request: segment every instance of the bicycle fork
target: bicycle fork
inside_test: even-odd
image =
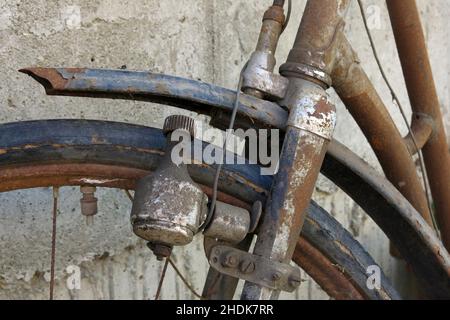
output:
[[[290,79],[294,83],[291,95],[286,102],[290,110],[290,115],[280,158],[278,173],[275,177],[270,195],[266,206],[266,210],[255,247],[254,254],[262,256],[283,263],[288,263],[291,259],[306,216],[306,210],[312,195],[325,154],[335,126],[336,115],[334,105],[330,102],[324,89],[317,85],[302,79]],[[275,299],[279,291],[268,289],[249,282],[245,284],[242,299]],[[272,274],[273,281],[279,281],[283,275]],[[286,279],[294,285],[299,284],[300,279]]]
[[[289,116],[279,163],[279,170],[275,177],[267,203],[265,212],[254,250],[255,255],[265,257],[271,261],[287,264],[290,262],[306,216],[306,210],[312,196],[318,175],[336,124],[336,111],[325,90],[331,83],[329,75],[334,59],[335,34],[343,27],[343,20],[350,1],[324,0],[326,1],[308,1],[295,43],[287,62],[279,68],[281,73],[289,82],[286,94],[279,104],[289,110]],[[285,280],[293,286],[299,286],[301,278],[281,279],[287,275],[274,273],[270,280],[275,285],[271,288],[247,281],[244,286],[241,298],[255,300],[278,298],[280,290],[274,289],[276,283]],[[322,18],[317,20],[318,15]]]

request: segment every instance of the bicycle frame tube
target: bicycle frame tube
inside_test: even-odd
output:
[[[442,238],[447,250],[450,250],[450,156],[439,102],[434,82],[417,5],[414,0],[408,0],[396,1],[388,0],[387,5],[403,71],[413,113],[427,115],[433,122],[433,132],[430,139],[423,146],[423,155],[436,211],[437,220],[441,230]]]
[[[427,204],[427,200],[417,173],[415,164],[407,147],[383,102],[359,62],[358,58],[343,34],[340,34],[337,54],[340,58],[334,68],[332,75],[334,88],[363,132],[375,153],[387,177],[421,214],[428,223],[432,226],[432,218]]]
[[[280,72],[287,76],[306,77],[310,80],[320,84],[325,87],[331,85],[331,80],[330,76],[336,59],[335,52],[336,36],[344,25],[344,18],[348,10],[351,0],[308,0],[294,44],[285,64],[281,66]]]

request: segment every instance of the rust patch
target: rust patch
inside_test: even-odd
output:
[[[346,247],[339,241],[337,240],[332,241],[339,247],[339,249],[347,255],[351,257],[353,257],[353,255],[350,250]]]
[[[450,159],[448,151],[449,147],[439,100],[436,88],[425,38],[418,8],[416,2],[412,0],[405,0],[401,1],[386,1],[402,67],[406,85],[413,112],[417,114],[424,114],[434,120],[434,132],[423,150],[423,154],[431,192],[434,203],[437,221],[442,232],[442,238],[448,251],[450,248],[450,172]]]
[[[18,70],[23,73],[27,74],[43,85],[47,93],[50,94],[54,91],[65,88],[68,82],[68,79],[64,79],[60,73],[56,69],[52,68],[26,68]]]
[[[158,83],[156,86],[156,88],[157,92],[163,95],[170,95],[171,93],[171,92],[167,87],[166,85],[162,83]]]

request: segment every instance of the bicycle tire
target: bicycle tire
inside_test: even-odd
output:
[[[155,168],[164,148],[165,139],[160,129],[114,122],[87,120],[42,120],[12,123],[0,125],[0,175],[3,179],[0,185],[0,192],[4,191],[36,187],[92,184],[97,186],[131,188],[138,177]],[[382,274],[382,288],[373,290],[367,287],[367,267],[376,264],[362,246],[332,217],[316,204],[312,202],[308,210],[308,216],[293,260],[308,272],[312,277],[333,299],[399,299],[400,297],[384,274]],[[264,200],[265,195],[271,184],[271,177],[259,176],[259,166],[248,164],[244,166],[225,165],[219,187],[223,201],[243,206],[257,200]],[[205,186],[211,185],[214,167],[193,165],[188,168],[194,180]],[[107,180],[105,176],[96,176],[100,172],[90,172],[89,180],[82,179],[88,172],[79,169],[84,166],[89,166],[89,170],[112,168],[131,169],[127,171],[114,170],[107,174],[121,177]],[[47,171],[38,171],[44,167]],[[64,167],[63,171],[57,169]]]

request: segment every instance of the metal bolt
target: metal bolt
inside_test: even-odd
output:
[[[280,280],[282,275],[280,274],[282,273],[276,272],[273,274],[272,275],[272,279],[275,283],[276,282]]]
[[[93,220],[93,216],[97,214],[98,210],[97,199],[95,196],[96,189],[95,187],[85,186],[81,186],[80,190],[82,194],[82,198],[80,200],[81,211],[82,215],[86,216],[86,222],[88,225],[92,224]]]
[[[165,258],[169,257],[171,253],[172,249],[172,247],[163,244],[159,244],[148,242],[147,245],[150,248],[157,258],[158,261],[161,261]]]
[[[245,259],[241,262],[240,267],[240,271],[245,274],[249,274],[254,272],[256,268],[255,262],[249,259]]]
[[[222,263],[223,266],[226,267],[233,268],[237,266],[239,262],[239,260],[237,256],[236,255],[232,253],[228,253],[225,257]]]
[[[301,277],[300,277],[296,275],[292,275],[291,278],[290,276],[288,282],[291,287],[296,288],[296,287],[300,286],[300,285],[302,281]]]

